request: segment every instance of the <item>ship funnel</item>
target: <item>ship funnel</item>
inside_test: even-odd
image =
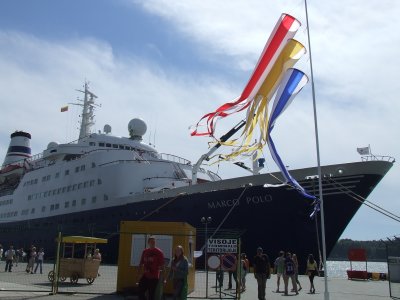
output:
[[[11,164],[19,161],[22,163],[24,159],[31,157],[31,153],[30,142],[31,136],[29,133],[21,131],[17,131],[12,133],[10,137],[11,138],[8,150],[5,158],[3,164],[3,166]]]

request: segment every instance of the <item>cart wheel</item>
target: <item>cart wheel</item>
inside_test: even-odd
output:
[[[48,274],[48,280],[51,282],[55,281],[54,280],[54,271],[50,271]]]
[[[74,284],[77,284],[79,278],[78,274],[72,274],[70,278],[70,282]]]
[[[88,283],[88,284],[92,284],[95,280],[95,278],[86,278],[86,279]]]
[[[62,283],[63,282],[66,280],[66,277],[59,277],[59,279]]]

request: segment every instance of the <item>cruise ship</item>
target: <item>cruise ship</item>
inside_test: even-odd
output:
[[[86,235],[109,238],[109,244],[102,249],[104,261],[112,263],[117,261],[120,222],[129,220],[186,222],[199,229],[196,246],[199,251],[205,239],[201,217],[210,217],[209,235],[225,229],[241,232],[242,252],[247,252],[250,258],[258,246],[262,246],[271,257],[275,257],[280,250],[289,250],[295,252],[301,260],[309,253],[318,254],[320,245],[319,218],[309,218],[314,205],[289,185],[282,184],[284,178],[278,173],[259,174],[260,167],[254,166],[252,175],[224,180],[216,174],[201,167],[201,163],[193,164],[188,160],[175,155],[159,153],[153,146],[144,143],[142,138],[146,131],[146,123],[138,118],[131,120],[128,125],[129,137],[119,137],[111,135],[111,127],[106,125],[103,132],[91,132],[96,104],[96,97],[85,83],[79,140],[64,144],[50,142],[42,153],[32,156],[30,146],[31,134],[24,131],[17,131],[11,134],[10,144],[0,171],[0,242],[5,247],[12,245],[25,248],[32,244],[46,249],[47,257],[52,257],[55,250],[55,238],[60,231],[64,235]],[[388,157],[364,156],[362,161],[322,166],[322,176],[325,216],[326,244],[328,254],[363,202],[392,166],[395,159]],[[318,173],[316,167],[291,170],[292,176],[311,194],[318,196]]]

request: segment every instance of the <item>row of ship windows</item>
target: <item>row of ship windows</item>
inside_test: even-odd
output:
[[[77,200],[72,200],[71,202],[69,201],[64,202],[64,208],[75,207],[77,206]],[[28,215],[30,210],[31,215],[35,213],[35,208],[30,209],[32,210],[26,209],[25,209],[21,211],[21,215]],[[54,204],[51,204],[50,207],[50,211],[58,210],[60,208],[60,204],[58,203]],[[80,202],[82,207],[83,206],[86,205],[86,198],[82,198]],[[97,197],[95,196],[94,195],[91,199],[91,203],[93,204],[97,202]],[[103,196],[103,200],[107,202],[109,198],[107,194],[104,194]],[[45,212],[46,210],[46,206],[42,206],[41,211],[41,212]]]
[[[13,199],[8,199],[0,201],[0,206],[11,204],[13,203]]]
[[[56,189],[38,193],[28,195],[28,200],[31,200],[49,197],[53,195],[55,195],[72,191],[78,190],[82,188],[84,188],[91,187],[95,185],[96,180],[89,180],[91,181],[87,181],[76,184],[66,186]],[[97,179],[97,184],[100,185],[102,184],[102,180],[100,179],[101,178]]]
[[[16,211],[12,211],[14,212],[1,213],[0,215],[0,219],[13,217],[16,216],[17,216],[18,212]]]
[[[102,142],[99,142],[98,145],[100,147],[105,147],[117,149],[134,151],[138,152],[140,155],[145,152],[149,154],[150,156],[154,158],[158,158],[156,154],[153,152],[147,151],[129,146],[126,145],[114,144]],[[92,146],[96,146],[96,143],[94,142],[89,142],[89,145]]]
[[[25,182],[23,185],[23,186],[27,186],[37,184],[38,182],[38,178],[36,178]],[[83,165],[75,167],[75,173],[82,172],[80,171],[85,171],[86,167],[85,165]],[[41,181],[44,182],[48,181],[51,179],[51,175],[46,175],[48,176],[43,176]],[[66,176],[70,174],[70,170],[68,169],[64,171],[64,176]],[[60,172],[58,172],[55,174],[55,178],[59,178],[60,176]],[[96,165],[93,161],[91,166],[92,168],[96,167]]]

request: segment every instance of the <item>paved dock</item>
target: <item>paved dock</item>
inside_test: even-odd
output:
[[[12,273],[4,272],[2,268],[0,270],[0,299],[41,299],[45,300],[62,299],[79,300],[90,299],[107,300],[138,299],[133,296],[121,296],[115,294],[117,269],[115,266],[101,266],[100,270],[101,276],[97,278],[93,284],[89,285],[81,278],[76,286],[70,283],[68,278],[65,283],[60,283],[59,290],[62,294],[54,295],[48,295],[51,290],[51,285],[47,278],[48,272],[52,269],[52,265],[45,265],[43,274],[28,274],[24,271],[25,265],[19,265]],[[330,278],[328,281],[330,300],[341,300],[346,299],[353,300],[364,299],[369,300],[378,299],[391,299],[389,295],[389,285],[388,281],[352,281],[342,278]],[[309,282],[307,276],[300,276],[299,278],[303,288],[297,296],[290,292],[290,298],[300,300],[309,299],[313,300],[320,299],[324,299],[324,278],[315,277],[316,294],[309,294]],[[241,294],[241,299],[246,300],[257,300],[257,283],[252,274],[247,274],[247,288],[245,292]],[[266,300],[273,300],[287,298],[281,293],[276,293],[276,276],[273,274],[271,279],[267,281]],[[204,272],[198,272],[196,275],[196,291],[188,296],[193,297],[204,298],[206,287]],[[215,285],[215,274],[211,273],[209,275],[208,294],[209,298],[215,299],[219,299],[219,291],[212,287]],[[227,298],[232,297],[232,290],[227,290],[221,289]],[[227,277],[226,275],[224,285],[227,286]],[[283,282],[281,282],[281,291],[283,288]],[[5,266],[0,263],[0,267]]]

